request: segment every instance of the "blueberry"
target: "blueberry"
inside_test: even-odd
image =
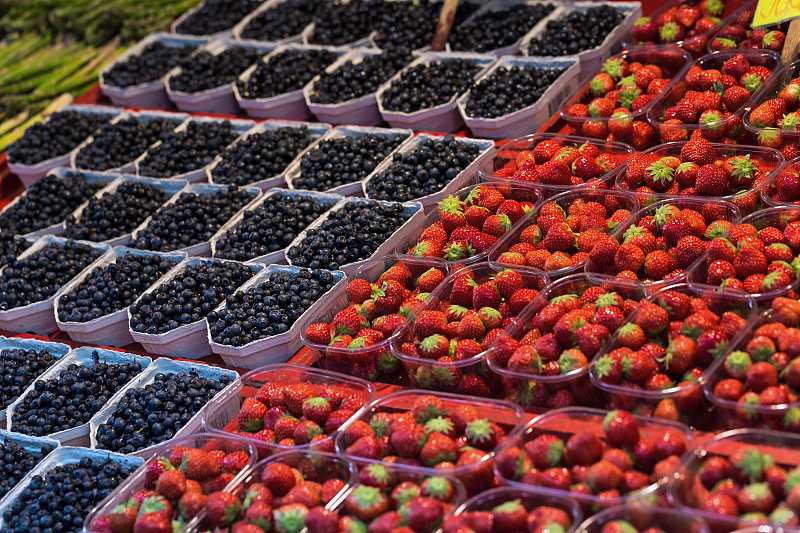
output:
[[[455,26],[450,35],[448,41],[452,50],[460,51],[487,52],[510,46],[520,39],[540,21],[555,9],[555,4],[543,3],[524,4],[520,3],[506,8],[488,11],[474,18],[468,22]]]
[[[466,91],[471,85],[475,76],[482,68],[470,59],[446,59],[433,61],[428,64],[420,64],[406,69],[381,95],[383,107],[390,111],[409,113],[433,107],[447,103],[455,96]]]
[[[236,82],[240,95],[246,99],[258,99],[271,97],[301,89],[315,76],[322,71],[337,58],[337,54],[331,51],[311,49],[307,50],[298,50],[288,49],[258,63],[258,65],[246,80],[240,80]]]
[[[535,104],[546,90],[567,69],[557,69],[537,68],[530,66],[513,66],[498,68],[490,75],[474,85],[471,90],[465,106],[466,114],[472,117],[495,118],[510,114],[516,111]]]
[[[184,64],[189,55],[197,48],[189,43],[181,46],[167,46],[160,42],[154,42],[147,45],[138,55],[133,55],[123,61],[115,62],[104,76],[105,83],[113,87],[125,88],[158,80],[174,67]]]
[[[352,0],[346,1],[336,0],[330,2],[314,16],[313,20],[315,27],[309,42],[314,44],[331,45],[338,46],[348,44],[367,37],[375,26],[384,16],[389,15],[397,9],[393,2],[385,2],[377,0]]]
[[[394,1],[388,3],[393,9],[382,16],[375,26],[375,35],[374,40],[379,47],[384,50],[393,49],[416,50],[430,45],[442,6],[441,2],[420,1],[422,2]],[[454,26],[458,25],[471,15],[477,9],[478,4],[471,2],[461,2],[458,6],[454,18]]]
[[[41,374],[55,362],[56,358],[45,349],[38,352],[32,349],[13,348],[0,350],[0,373],[3,385],[0,389],[0,408],[4,409],[14,402],[33,380]]]
[[[258,60],[258,58],[265,53],[254,48],[232,47],[215,54],[204,51],[198,51],[187,59],[181,66],[181,73],[169,78],[169,85],[172,90],[188,93],[194,93],[215,88],[235,81],[239,75]]]
[[[252,17],[241,33],[241,38],[262,41],[277,41],[300,34],[312,21],[315,14],[319,12],[324,5],[322,0],[288,0],[282,3],[269,8]]]
[[[308,198],[287,196],[273,193],[255,208],[245,212],[241,221],[223,235],[216,243],[214,257],[245,261],[284,249],[294,240],[299,233],[326,211],[334,205],[331,201],[316,203]]]
[[[131,163],[144,152],[152,144],[164,138],[168,132],[177,127],[181,121],[176,119],[155,118],[141,121],[134,118],[127,118],[112,124],[106,124],[93,134],[93,141],[81,149],[76,155],[76,166],[79,168],[97,170],[101,171],[118,167]]]
[[[556,56],[571,55],[600,46],[611,31],[624,19],[625,15],[623,11],[608,5],[604,5],[583,10],[574,10],[555,20],[548,21],[543,34],[530,41],[527,56]]]
[[[14,261],[16,257],[32,244],[21,237],[4,233],[0,233],[0,268]]]
[[[313,85],[310,100],[322,104],[337,104],[375,92],[379,86],[404,67],[410,61],[411,55],[404,50],[400,51],[391,50],[377,55],[366,56],[358,63],[349,61],[330,73],[322,73],[319,80]]]
[[[176,29],[176,33],[194,35],[209,35],[230,29],[261,4],[263,0],[204,0],[199,10],[180,23]]]

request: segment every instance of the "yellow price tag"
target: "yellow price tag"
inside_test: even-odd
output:
[[[774,24],[796,17],[800,17],[800,0],[759,0],[757,6],[752,24],[753,27],[757,27]]]

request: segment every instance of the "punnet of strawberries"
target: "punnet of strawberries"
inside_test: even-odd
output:
[[[694,266],[688,276],[690,282],[699,283],[741,290],[751,294],[760,301],[769,301],[773,296],[786,295],[797,287],[797,276],[800,260],[800,206],[786,206],[761,210],[743,219],[728,229],[726,234],[712,240],[703,259]]]
[[[527,532],[534,533],[564,533],[577,526],[577,519],[581,511],[574,501],[540,492],[535,489],[528,489],[508,487],[499,487],[485,491],[471,499],[453,515],[446,517],[442,525],[443,533],[454,533],[468,531],[487,533]]]
[[[396,253],[422,257],[442,258],[448,262],[462,264],[485,259],[498,240],[503,236],[539,202],[540,192],[532,187],[513,186],[506,183],[490,183],[465,188],[439,202],[436,211],[427,217],[422,226],[422,234],[415,234],[397,247]]]
[[[159,526],[165,524],[169,525],[176,521],[183,527],[205,510],[209,496],[229,485],[239,473],[252,466],[256,453],[255,448],[242,439],[200,434],[177,440],[167,449],[145,463],[125,487],[126,493],[117,492],[117,497],[104,503],[89,520],[89,530],[98,533],[113,533],[162,531]]]
[[[774,80],[744,117],[745,126],[754,132],[758,145],[780,150],[786,160],[790,160],[800,156],[798,145],[800,141],[800,62],[796,61],[784,68],[779,78]]]
[[[346,457],[356,460],[367,459],[410,466],[427,471],[453,475],[461,481],[470,495],[480,492],[494,483],[492,454],[507,436],[521,426],[522,408],[499,400],[481,399],[444,393],[425,393],[413,390],[395,393],[375,401],[369,409],[346,427],[337,438],[336,447]]]
[[[308,524],[308,533],[340,533],[366,531],[374,533],[397,531],[405,531],[409,533],[431,533],[438,530],[445,516],[449,515],[464,498],[464,487],[457,479],[443,475],[428,475],[400,466],[371,463],[360,466],[358,482],[340,503],[333,508],[318,513]]]
[[[731,531],[759,525],[772,526],[778,530],[795,529],[800,521],[800,470],[794,453],[799,445],[797,436],[790,433],[753,429],[720,434],[707,441],[686,457],[681,474],[672,481],[668,488],[670,499],[679,509],[704,519],[713,531]]]
[[[480,263],[475,265],[457,269],[448,277],[423,305],[409,315],[405,324],[399,328],[391,340],[392,351],[404,364],[412,385],[417,388],[437,390],[481,397],[495,397],[501,388],[485,365],[483,354],[497,337],[520,316],[548,281],[541,272],[518,267],[501,267]]]
[[[765,50],[722,51],[707,55],[695,61],[683,75],[683,79],[669,89],[648,112],[648,119],[656,126],[663,142],[685,141],[698,136],[714,141],[729,143],[746,139],[742,118],[744,111],[751,104],[751,97],[769,81],[780,66],[780,57],[773,52]]]
[[[623,496],[652,494],[661,481],[676,471],[681,455],[693,446],[694,439],[688,428],[678,422],[658,421],[636,416],[624,410],[605,411],[586,408],[566,408],[549,412],[530,422],[522,434],[509,439],[495,457],[496,469],[503,481],[514,486],[536,486],[561,492],[573,497],[584,506],[585,510],[597,510],[619,504]]]
[[[746,215],[756,211],[760,206],[759,190],[770,174],[782,161],[781,155],[775,150],[748,146],[713,143],[703,138],[696,137],[686,142],[673,142],[653,148],[635,156],[629,161],[624,174],[619,174],[616,187],[633,191],[642,197],[643,203],[668,196],[694,196],[729,200],[738,207],[741,214]]]
[[[524,320],[506,330],[495,341],[486,357],[490,369],[500,376],[509,400],[522,405],[530,405],[552,409],[576,405],[603,407],[603,399],[598,390],[588,381],[588,362],[602,350],[613,334],[636,308],[644,295],[644,289],[639,283],[598,275],[588,279],[584,274],[575,274],[556,281],[543,291],[531,307]]]
[[[714,368],[713,373],[706,385],[712,400],[727,416],[730,427],[767,427],[795,433],[800,431],[800,359],[794,344],[796,339],[800,338],[800,302],[793,298],[778,297],[773,300],[770,309],[759,317],[757,321]]]
[[[777,171],[771,175],[770,179],[765,183],[761,193],[764,200],[767,204],[778,206],[788,204],[800,204],[800,156],[798,156],[788,162]]]
[[[706,51],[709,41],[709,36],[717,29],[726,10],[725,2],[718,0],[711,0],[693,1],[670,1],[651,16],[642,17],[635,22],[631,32],[631,44],[659,44],[678,43],[695,57],[702,55]]]
[[[335,300],[301,332],[301,338],[306,346],[318,353],[320,364],[326,369],[372,381],[379,378],[385,381],[401,378],[402,366],[390,350],[389,339],[408,317],[444,280],[449,270],[447,264],[439,257],[414,257],[393,255],[377,258],[363,265],[348,281],[346,292]]]
[[[596,513],[586,519],[580,526],[581,533],[700,533],[707,530],[707,524],[694,513],[686,512],[663,506],[656,506],[639,502],[632,502]]]
[[[724,236],[727,231],[739,218],[739,211],[733,204],[720,200],[706,200],[686,197],[658,201],[636,212],[627,224],[616,228],[612,236],[616,246],[610,245],[615,251],[606,255],[594,254],[587,263],[586,271],[607,274],[640,281],[653,287],[659,287],[685,278],[687,270],[701,258],[714,238]]]
[[[506,144],[495,153],[487,155],[480,165],[479,172],[482,178],[490,181],[534,183],[548,191],[565,191],[577,186],[606,189],[607,185],[622,168],[622,164],[634,154],[634,149],[626,144],[551,133],[541,133],[520,138]]]
[[[193,530],[225,531],[251,533],[300,533],[323,515],[325,507],[344,492],[355,479],[355,465],[332,454],[309,452],[285,452],[259,462],[233,485],[209,495],[204,510]]]
[[[616,243],[609,235],[615,228],[628,222],[632,214],[638,210],[639,202],[634,196],[624,191],[587,190],[562,193],[549,199],[520,222],[509,235],[501,241],[492,253],[490,260],[507,265],[527,266],[542,270],[556,276],[576,271],[594,256],[611,256],[615,253]]]
[[[599,71],[561,110],[561,115],[570,126],[572,133],[586,137],[627,143],[639,151],[658,143],[659,139],[654,128],[646,121],[646,113],[655,103],[655,98],[663,92],[691,59],[688,53],[676,46],[641,46],[621,53],[606,60]]]
[[[701,426],[705,422],[700,418],[708,409],[701,387],[707,369],[734,343],[740,339],[755,312],[755,303],[742,292],[729,290],[721,293],[709,288],[693,287],[685,283],[668,287],[643,300],[606,346],[591,362],[590,374],[592,382],[607,394],[610,408],[632,410],[639,414],[664,419],[690,422],[695,426]]]
[[[763,27],[753,28],[752,23],[758,1],[750,1],[747,6],[731,14],[724,22],[721,28],[713,37],[709,45],[709,51],[713,52],[722,50],[739,49],[764,49],[773,51],[780,54],[783,49],[786,37],[785,31],[789,27],[785,23]]]
[[[250,372],[242,376],[243,387],[239,390],[233,390],[215,407],[204,414],[204,427],[216,432],[232,433],[255,442],[262,457],[283,449],[300,447],[329,452],[335,452],[333,437],[342,425],[359,412],[375,398],[375,390],[372,384],[352,377],[318,369],[288,365],[271,365]],[[231,404],[239,406],[235,416],[231,416]]]

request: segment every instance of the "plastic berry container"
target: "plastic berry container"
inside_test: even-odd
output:
[[[729,201],[710,199],[704,199],[697,197],[675,197],[656,201],[639,209],[632,217],[628,223],[617,226],[611,235],[621,245],[628,241],[628,236],[632,229],[642,227],[642,223],[673,206],[677,207],[682,211],[687,209],[702,214],[707,230],[715,221],[723,221],[737,224],[741,217],[739,209]],[[696,264],[703,260],[704,254],[692,260],[690,255],[682,260],[687,263],[682,264],[676,260],[677,268],[682,270],[681,275],[668,277],[661,280],[653,280],[646,278],[642,281],[650,293],[657,291],[667,286],[685,281],[689,270]],[[586,262],[585,271],[589,274],[600,273],[614,276],[619,275],[621,271],[616,263],[607,267],[603,267],[590,260]],[[699,239],[704,242],[709,242],[713,239],[704,233]],[[677,250],[677,244],[668,243],[668,252]],[[640,268],[639,272],[646,275],[646,271]],[[655,237],[663,237],[663,234]]]
[[[228,454],[238,451],[246,452],[250,457],[246,467],[237,476],[245,475],[256,462],[258,458],[255,446],[238,436],[232,435],[225,436],[202,433],[195,434],[171,440],[154,447],[148,455],[144,457],[145,463],[133,473],[115,489],[89,513],[84,522],[84,532],[99,531],[102,524],[97,524],[97,520],[111,514],[117,506],[123,505],[137,492],[147,490],[146,474],[150,465],[160,458],[169,456],[173,449],[180,446],[190,448],[199,449],[206,452],[220,450]],[[181,465],[171,465],[177,469]]]
[[[644,531],[654,527],[665,533],[710,533],[708,526],[702,518],[696,516],[695,514],[668,508],[633,503],[607,509],[587,518],[576,530],[580,533],[601,533],[611,522],[624,521],[631,525],[638,531]]]
[[[783,156],[775,149],[718,143],[711,143],[715,151],[716,158],[731,158],[739,156],[747,156],[754,161],[762,172],[768,176],[783,163]],[[759,192],[761,184],[756,177],[752,186],[729,195],[708,197],[693,195],[697,198],[725,200],[737,206],[744,217],[760,208],[760,197]],[[650,192],[641,192],[637,189],[647,184],[643,181],[631,183],[626,176],[626,172],[622,172],[616,176],[616,188],[622,190],[630,190],[640,198],[640,202],[644,205],[660,199],[687,197],[687,195]],[[634,158],[649,165],[665,157],[671,156],[680,158],[680,154],[685,142],[671,142],[651,148],[638,154]]]
[[[547,196],[563,192],[573,191],[578,187],[582,188],[592,186],[593,180],[579,186],[573,185],[566,186],[543,184],[537,181],[531,181],[515,174],[524,162],[529,159],[538,144],[544,141],[557,141],[561,146],[579,149],[587,143],[597,148],[602,156],[606,158],[616,166],[595,180],[608,185],[597,184],[597,188],[612,188],[616,174],[624,171],[624,163],[634,155],[635,151],[631,146],[622,143],[554,133],[537,133],[510,141],[493,152],[486,155],[481,159],[478,172],[481,179],[490,182],[499,182],[520,185],[531,185],[541,189]]]
[[[527,266],[543,270],[553,279],[569,275],[583,270],[589,258],[589,254],[580,247],[580,234],[585,230],[581,226],[584,219],[579,210],[590,202],[600,204],[606,211],[606,226],[614,223],[620,226],[628,225],[640,206],[638,198],[626,191],[595,189],[566,192],[548,198],[517,223],[493,248],[489,258],[490,262],[498,264],[506,264],[502,254],[515,251],[521,246],[528,245],[523,249],[532,251],[542,243],[548,256],[535,258],[533,265],[528,259],[528,252],[519,251],[525,254]],[[562,224],[569,226],[575,240],[567,247],[554,240],[553,249],[548,249],[548,235],[555,224],[551,222],[550,209],[555,204],[564,215]],[[538,235],[529,235],[532,228],[539,227]],[[597,231],[608,234],[608,230],[598,227]],[[535,245],[530,241],[540,237],[540,242]],[[547,222],[546,231],[540,228]]]
[[[773,127],[762,127],[754,123],[752,119],[752,112],[766,101],[779,98],[781,91],[794,79],[800,77],[800,58],[785,66],[778,74],[774,74],[765,83],[758,93],[754,94],[748,110],[743,116],[744,127],[755,136],[755,144],[777,148],[794,145],[800,142],[800,131],[777,129]],[[797,109],[786,108],[786,114]],[[779,120],[783,117],[775,117]]]
[[[761,190],[761,197],[766,206],[773,207],[800,205],[800,194],[794,192],[794,176],[800,176],[800,155],[786,162],[775,170],[764,184]]]
[[[535,374],[508,369],[508,360],[497,352],[496,345],[502,341],[496,340],[486,354],[486,363],[491,372],[499,376],[504,388],[507,400],[522,405],[546,408],[566,398],[575,403],[590,407],[604,407],[604,398],[589,380],[589,365],[581,366],[557,375]],[[625,300],[636,304],[645,297],[645,289],[641,282],[597,274],[593,275],[578,273],[557,280],[548,285],[525,310],[524,315],[517,323],[508,327],[504,333],[517,340],[521,339],[529,332],[538,328],[536,318],[547,305],[555,300],[570,296],[582,297],[588,290],[598,287],[604,289],[606,294],[615,293]],[[597,351],[601,354],[613,337],[609,337]],[[562,354],[568,350],[559,344]],[[593,355],[589,354],[587,359],[591,359]]]
[[[781,207],[771,207],[751,214],[741,219],[736,225],[750,224],[760,231],[767,227],[776,228],[782,232],[791,223],[800,221],[800,206],[786,205]],[[771,302],[776,296],[783,296],[800,289],[800,278],[795,277],[789,285],[776,286],[773,290],[750,294],[759,304]],[[708,262],[706,253],[692,268],[687,274],[688,282],[695,284],[706,284],[708,280]],[[792,248],[792,254],[795,259],[800,255],[800,249]]]
[[[770,81],[776,77],[781,68],[781,61],[779,56],[774,52],[767,50],[728,50],[705,55],[695,60],[680,74],[680,81],[673,86],[671,91],[666,91],[657,99],[657,103],[647,112],[647,117],[650,123],[660,132],[664,126],[673,132],[679,131],[688,139],[694,131],[699,130],[710,139],[714,138],[708,126],[697,124],[665,124],[664,115],[667,109],[677,104],[687,89],[686,84],[681,82],[685,80],[684,76],[692,66],[698,66],[703,69],[721,69],[726,61],[737,55],[742,55],[753,65],[760,65],[769,69],[771,73],[762,85],[751,94],[749,99],[737,110],[727,117],[714,123],[715,127],[720,127],[726,130],[737,125],[741,126],[741,121],[747,109],[760,99],[766,90]]]
[[[463,202],[477,189],[481,187],[499,191],[506,199],[510,199],[531,204],[534,208],[540,203],[542,196],[541,191],[532,185],[521,183],[480,183],[479,176],[474,176],[470,179],[472,183],[451,195]],[[417,226],[411,231],[406,232],[394,249],[394,253],[401,255],[414,255],[414,248],[419,243],[424,230],[442,219],[437,210],[432,210],[424,219],[421,224]],[[486,261],[494,247],[500,242],[499,237],[496,242],[485,249],[458,260],[450,260],[445,256],[444,258],[452,268]]]
[[[750,49],[748,44],[757,46],[757,48],[764,48],[763,41],[759,40],[757,44],[749,40],[751,34],[753,29],[752,25],[757,5],[757,0],[745,0],[744,4],[728,15],[722,21],[720,25],[720,30],[715,32],[710,38],[708,49],[709,53],[714,52],[714,40],[720,36],[722,30],[732,25],[737,25],[742,27],[746,32],[747,37],[743,40],[729,36],[723,35],[723,38],[727,37],[734,42],[733,49]],[[775,30],[781,31],[785,34],[789,24],[785,21],[760,27],[758,28],[768,33]],[[781,50],[775,51],[780,54],[783,48],[781,44]]]
[[[352,303],[346,293],[342,292],[336,295],[325,307],[310,315],[300,333],[301,342],[313,353],[316,362],[324,369],[363,378],[369,381],[375,380],[404,382],[405,376],[402,365],[393,355],[390,349],[390,336],[374,344],[358,348],[346,348],[320,344],[312,341],[307,334],[307,326],[318,323],[331,324],[337,314]],[[450,271],[449,265],[440,258],[391,254],[368,261],[345,280],[346,285],[357,279],[362,279],[375,284],[384,273],[394,266],[399,265],[408,273],[407,289],[414,291],[414,280],[431,268],[441,271],[446,278]],[[422,305],[423,299],[419,299],[418,305]]]
[[[582,432],[588,432],[602,439],[605,435],[603,423],[608,411],[598,409],[575,407],[569,407],[550,411],[533,419],[523,428],[522,432],[508,439],[497,453],[498,459],[510,448],[516,447],[523,448],[541,435],[554,435],[566,441],[572,435]],[[538,490],[544,493],[571,497],[577,501],[585,513],[593,513],[599,510],[625,504],[654,502],[669,478],[677,469],[676,464],[669,474],[638,491],[622,496],[601,498],[596,495],[539,486]],[[640,440],[654,441],[659,439],[668,431],[681,435],[686,443],[687,449],[692,449],[695,444],[694,434],[685,425],[677,422],[633,415],[638,424]],[[520,488],[530,487],[521,479],[511,479],[505,476],[496,462],[495,470],[502,484]]]
[[[643,45],[623,50],[606,61],[623,60],[629,63],[637,62],[647,65],[655,65],[662,69],[663,78],[671,80],[662,90],[660,94],[670,90],[678,81],[678,76],[691,61],[691,57],[686,51],[675,45]],[[569,114],[569,108],[575,104],[589,104],[594,98],[588,81],[562,106],[559,113],[569,126],[572,135],[585,136],[583,125],[589,120],[604,124],[607,128],[611,117],[582,117]],[[656,98],[636,110],[626,114],[632,121],[646,121],[646,112],[656,104]],[[653,143],[657,145],[658,137],[654,134]],[[599,74],[603,70],[597,70],[594,75]],[[587,79],[590,80],[595,76],[591,76]]]
[[[240,379],[241,386],[224,391],[210,402],[202,412],[202,425],[205,431],[215,434],[226,435],[235,434],[256,445],[262,457],[284,451],[300,451],[305,450],[334,451],[334,439],[338,431],[329,434],[323,439],[310,443],[287,446],[262,440],[253,433],[245,433],[239,425],[238,416],[241,407],[247,398],[255,398],[263,387],[287,387],[300,384],[308,384],[320,388],[328,386],[339,388],[348,396],[360,399],[363,405],[355,414],[361,413],[365,407],[376,398],[376,389],[371,383],[354,377],[309,367],[303,367],[287,364],[280,364],[262,367],[242,375]],[[270,408],[275,406],[265,405]]]
[[[342,428],[336,438],[336,450],[341,456],[353,460],[361,460],[347,452],[346,430],[357,421],[369,423],[379,413],[399,413],[410,412],[418,399],[432,396],[438,398],[447,412],[464,409],[475,410],[479,416],[497,424],[506,431],[507,439],[516,435],[522,430],[523,412],[519,406],[504,401],[481,398],[471,398],[466,396],[432,391],[414,390],[406,390],[382,397],[373,402],[357,417],[350,420],[347,426]],[[495,475],[492,469],[494,457],[502,445],[498,444],[491,452],[482,452],[479,461],[456,463],[454,467],[444,468],[434,468],[423,466],[414,466],[408,467],[425,476],[436,475],[449,475],[461,481],[469,494],[476,494],[495,482]]]
[[[621,334],[619,329],[590,363],[589,374],[592,384],[604,394],[606,406],[629,410],[643,415],[658,418],[678,416],[681,421],[693,427],[708,427],[713,421],[713,413],[708,413],[711,407],[704,397],[702,387],[714,367],[716,360],[712,351],[710,363],[695,356],[688,372],[703,371],[694,381],[687,380],[685,375],[675,376],[676,372],[670,372],[668,363],[655,371],[670,377],[670,385],[666,388],[652,390],[644,386],[638,388],[626,382],[626,378],[616,383],[604,380],[599,365],[602,357],[626,346],[620,338]],[[646,298],[649,303],[661,306],[669,306],[670,301],[665,293],[677,293],[700,300],[705,307],[719,317],[730,311],[739,316],[744,322],[740,330],[726,342],[729,347],[739,341],[756,318],[756,302],[744,292],[731,289],[720,291],[714,287],[681,283],[664,288]],[[702,327],[695,325],[702,319],[698,317],[691,327],[684,324],[678,334],[692,338],[696,334],[700,336],[702,331],[722,331],[722,326]],[[645,343],[665,344],[667,348],[671,347],[673,335],[669,329],[653,335],[645,330]],[[638,324],[641,328],[640,316],[648,310],[640,305],[627,319],[625,324]],[[669,320],[685,320],[694,314],[691,310],[686,317],[674,316],[668,311]],[[700,351],[697,341],[693,338],[695,350]],[[719,344],[721,339],[709,336]],[[699,328],[695,333],[691,328]]]
[[[391,353],[401,361],[413,387],[483,397],[501,396],[502,387],[497,378],[487,367],[485,355],[491,343],[491,330],[487,326],[484,334],[474,340],[480,344],[480,352],[462,358],[454,351],[450,357],[454,360],[444,361],[423,357],[424,340],[415,335],[414,326],[421,314],[427,311],[440,311],[448,315],[451,307],[460,306],[470,309],[474,305],[456,299],[456,294],[464,279],[471,278],[480,286],[505,270],[512,270],[520,274],[523,285],[521,289],[526,292],[543,290],[548,284],[547,274],[535,269],[478,263],[454,270],[430,295],[422,304],[409,314],[405,322],[390,339]],[[507,313],[498,329],[508,327],[524,317],[530,304],[524,304],[517,310],[508,305],[508,309],[499,313]],[[405,343],[414,343],[419,352],[419,357],[408,353],[404,349]],[[510,297],[505,300],[510,302]]]
[[[678,474],[671,479],[667,487],[667,493],[670,505],[679,510],[705,520],[712,532],[732,531],[754,525],[781,525],[769,521],[749,521],[746,516],[735,516],[716,514],[703,509],[714,498],[701,481],[702,468],[706,460],[712,457],[721,457],[729,461],[739,454],[754,450],[772,456],[775,465],[790,471],[800,465],[797,452],[800,447],[800,439],[796,434],[760,429],[737,429],[721,433],[706,441],[684,455]],[[795,529],[788,525],[787,530]]]

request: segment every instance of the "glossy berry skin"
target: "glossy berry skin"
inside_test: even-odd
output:
[[[269,197],[255,208],[244,213],[241,221],[217,241],[213,257],[245,261],[284,249],[293,241],[296,235],[334,205],[329,201],[318,203],[307,198],[286,196],[276,194]]]
[[[410,61],[411,57],[405,50],[388,50],[378,55],[364,57],[359,63],[349,61],[330,73],[322,73],[319,80],[313,85],[310,98],[311,102],[323,104],[339,104],[375,92],[379,86],[400,70]]]
[[[24,234],[40,230],[63,221],[73,211],[89,197],[93,195],[106,184],[101,181],[88,183],[83,173],[79,172],[67,172],[62,179],[53,174],[48,174],[37,181],[19,197],[19,201],[13,206],[5,210],[0,216],[0,225],[6,233],[14,234]]]
[[[73,364],[68,365],[57,378],[36,381],[33,390],[23,397],[22,401],[16,408],[12,418],[11,430],[29,435],[42,436],[69,429],[88,423],[92,416],[98,412],[115,393],[141,372],[142,367],[140,363],[110,364],[98,362],[94,364],[84,366]]]
[[[454,28],[448,40],[451,50],[485,53],[512,45],[544,18],[555,8],[555,4],[545,3],[517,4],[505,9],[492,10],[474,18],[468,22],[459,25]]]
[[[230,382],[229,376],[220,376],[218,380],[182,373],[156,373],[152,383],[127,391],[108,420],[97,428],[97,448],[128,454],[170,439],[205,405]]]
[[[302,157],[300,165],[301,174],[293,180],[292,184],[295,189],[302,189],[322,191],[364,179],[370,174],[389,153],[402,143],[406,136],[400,135],[391,136],[387,135],[368,134],[324,140]]]
[[[475,84],[470,91],[470,95],[465,106],[467,114],[472,117],[489,118],[495,118],[506,115],[535,104],[546,90],[567,69],[551,69],[513,66],[508,68],[502,66],[496,70],[488,77]]]
[[[476,64],[474,60],[466,59],[447,59],[409,67],[381,94],[381,102],[386,111],[409,113],[438,106],[447,103],[456,95],[463,93],[471,86],[474,78],[482,67]]]
[[[233,185],[214,193],[202,193],[188,192],[182,193],[174,203],[164,206],[157,211],[145,228],[138,233],[131,246],[135,248],[166,252],[184,248],[209,241],[219,228],[255,197],[253,192],[243,190]]]
[[[164,138],[168,132],[177,127],[181,121],[176,119],[155,118],[141,121],[134,118],[128,118],[113,124],[104,124],[98,131],[93,134],[93,141],[81,149],[76,155],[75,164],[77,168],[103,171],[116,168],[132,162],[143,153],[152,144]]]
[[[12,441],[8,440],[0,444],[0,495],[4,495],[20,482],[26,474],[31,470],[45,457],[53,450],[52,444],[44,444],[38,450],[28,451],[22,446]]]
[[[20,255],[30,244],[27,240],[15,235],[0,233],[0,268],[14,261],[16,257]]]
[[[402,153],[395,153],[390,167],[371,179],[367,186],[367,195],[371,198],[390,201],[409,201],[438,192],[454,179],[479,155],[480,149],[477,145],[460,141],[450,134],[440,139],[428,139],[412,150]]]
[[[77,146],[102,125],[112,119],[109,115],[101,113],[87,113],[67,110],[51,114],[46,122],[38,122],[27,129],[22,137],[10,145],[7,150],[8,162],[16,164],[33,165],[61,155],[67,154]]]
[[[620,23],[625,16],[623,12],[607,5],[593,7],[583,11],[572,11],[556,20],[548,21],[544,33],[531,41],[526,55],[533,56],[559,56],[576,54],[583,51],[595,48],[601,44],[609,33]]]
[[[0,389],[0,406],[5,409],[18,398],[32,381],[46,370],[56,361],[55,357],[46,350],[39,351],[19,349],[5,349],[0,352],[0,369],[3,385]]]
[[[244,18],[262,3],[258,0],[205,0],[201,5],[201,9],[183,21],[176,27],[176,33],[194,35],[209,35],[229,29]]]
[[[247,99],[267,98],[302,89],[313,77],[322,71],[337,58],[337,54],[330,51],[310,49],[312,50],[286,50],[263,61],[259,62],[256,68],[247,79],[237,81],[237,87],[241,97]]]
[[[175,176],[201,168],[211,162],[214,157],[221,152],[240,135],[232,129],[229,121],[213,122],[201,122],[193,121],[188,123],[186,130],[181,132],[170,132],[159,147],[148,151],[147,155],[139,165],[139,174],[144,176],[161,177],[167,178]]]
[[[198,265],[189,265],[178,275],[157,287],[154,291],[144,294],[130,307],[131,316],[130,327],[139,333],[156,334],[164,333],[186,324],[193,323],[203,319],[227,297],[255,273],[251,267],[242,264],[230,263],[203,263]]]
[[[351,202],[343,205],[329,216],[319,227],[309,230],[302,242],[287,251],[287,256],[295,266],[335,270],[344,265],[368,258],[399,228],[411,217],[410,213],[403,212],[403,205],[398,203],[386,204],[371,201],[367,202]]]
[[[182,66],[191,53],[197,48],[193,45],[189,44],[174,47],[166,46],[160,42],[153,42],[145,47],[140,54],[131,56],[124,61],[115,62],[103,77],[104,82],[109,86],[124,88],[142,84],[157,80],[162,77],[171,69],[176,66]]]
[[[77,219],[71,214],[66,221],[65,235],[70,238],[95,242],[100,242],[121,236],[132,231],[170,198],[163,189],[144,182],[128,181],[120,184],[115,191],[105,193],[99,198],[94,197],[90,199]]]
[[[304,126],[297,128],[286,127],[252,134],[227,147],[221,154],[221,159],[212,170],[213,181],[217,184],[233,184],[241,186],[275,177],[282,173],[299,154],[318,137]]]
[[[339,46],[354,42],[369,36],[373,29],[384,16],[391,16],[398,9],[389,2],[376,2],[368,0],[358,0],[350,2],[330,3],[316,13],[313,19],[315,26],[314,31],[310,39],[311,44]]]
[[[212,54],[206,51],[201,51],[194,54],[182,65],[180,74],[170,77],[168,83],[171,90],[187,93],[194,93],[215,88],[235,81],[241,73],[257,61],[263,52],[254,49],[239,47],[233,47],[216,54]]]
[[[321,9],[323,2],[316,0],[288,0],[288,1],[260,12],[249,21],[241,33],[243,39],[263,41],[276,41],[300,34],[307,25],[312,22],[313,17]]]
[[[9,531],[82,531],[82,525],[85,518],[95,506],[106,497],[131,474],[132,469],[110,459],[92,459],[84,457],[77,461],[54,467],[43,476],[34,477],[27,489],[20,494],[13,502],[3,515],[5,529]]]
[[[238,293],[227,299],[226,307],[218,312],[214,311],[208,317],[211,336],[214,342],[225,345],[242,346],[256,340],[288,332],[301,315],[331,289],[335,282],[332,272],[303,269],[293,276],[288,273],[272,273],[268,279],[243,293]]]
[[[80,284],[72,290],[63,294],[58,301],[57,314],[61,322],[87,322],[126,308],[141,294],[169,270],[176,265],[176,261],[156,255],[137,255],[129,254],[117,258],[113,263],[97,268]]]
[[[54,243],[48,245],[23,259],[18,259],[7,265],[0,276],[0,310],[7,310],[45,300],[50,297],[102,254],[101,250],[87,245],[67,240],[64,246]]]

